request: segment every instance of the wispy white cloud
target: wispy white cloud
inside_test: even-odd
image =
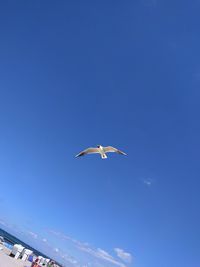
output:
[[[115,248],[114,250],[119,258],[125,262],[127,263],[131,263],[132,261],[132,255],[130,253],[126,252],[122,249],[118,248]]]
[[[62,255],[62,258],[65,259],[65,260],[73,265],[77,266],[78,262],[75,258],[67,254]]]
[[[114,258],[110,255],[109,254],[109,253],[102,249],[98,248],[97,250],[98,254],[102,257],[113,259]]]
[[[73,243],[74,245],[78,250],[88,254],[93,257],[107,263],[108,264],[114,265],[120,267],[126,267],[126,265],[116,259],[106,251],[100,248],[94,248],[87,243],[85,242],[81,242],[69,236],[53,230],[50,230],[49,232],[54,235],[63,240],[67,240]],[[98,266],[101,266],[100,262]],[[97,263],[96,265],[93,266],[97,266]],[[106,264],[102,265],[103,266]],[[125,251],[124,253],[126,253]]]
[[[61,235],[61,233],[57,231],[52,230],[48,230],[48,232],[54,235],[59,236]]]
[[[149,187],[152,185],[153,181],[153,179],[149,178],[145,178],[147,179],[143,179],[144,186],[145,185]]]
[[[4,221],[5,220],[0,219],[0,225],[7,226],[9,225]]]
[[[31,231],[26,232],[33,237],[35,239],[39,238],[37,237],[39,236],[35,233]]]
[[[57,254],[59,251],[59,249],[58,248],[54,248],[54,250]]]
[[[117,266],[121,267],[125,267],[125,265],[124,264],[120,262],[115,259],[105,251],[101,249],[100,248],[96,249],[90,247],[86,247],[83,245],[84,246],[79,246],[79,249],[87,253],[88,253],[93,256],[102,260],[110,263]]]

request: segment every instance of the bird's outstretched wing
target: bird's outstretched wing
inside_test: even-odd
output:
[[[108,152],[115,152],[119,154],[126,155],[128,155],[126,153],[118,149],[111,146],[106,146],[108,147],[104,147],[104,151],[107,153]]]
[[[84,150],[75,156],[76,157],[85,156],[83,155],[95,153],[99,153],[98,149],[96,148],[88,148]]]

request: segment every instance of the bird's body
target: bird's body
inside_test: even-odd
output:
[[[103,147],[100,145],[100,146],[96,148],[98,148],[100,155],[101,153],[101,158],[104,159],[108,158],[107,157],[106,153]]]
[[[100,154],[102,159],[106,159],[107,157],[106,153],[113,152],[115,152],[119,154],[125,155],[127,154],[111,146],[104,147],[100,145],[96,146],[98,147],[92,148],[88,148],[81,152],[77,155],[75,156],[78,157],[83,156],[87,154],[99,153]]]

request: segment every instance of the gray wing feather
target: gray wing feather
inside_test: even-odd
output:
[[[104,151],[107,153],[108,152],[113,152],[124,155],[128,155],[126,153],[118,149],[111,146],[107,146],[109,147],[104,147]]]
[[[90,148],[86,149],[81,152],[74,157],[76,157],[85,156],[83,155],[95,153],[99,153],[98,149],[96,148]]]

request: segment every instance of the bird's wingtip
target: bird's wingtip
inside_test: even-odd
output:
[[[127,157],[127,153],[124,152],[119,150],[119,153],[123,155],[126,155]]]

